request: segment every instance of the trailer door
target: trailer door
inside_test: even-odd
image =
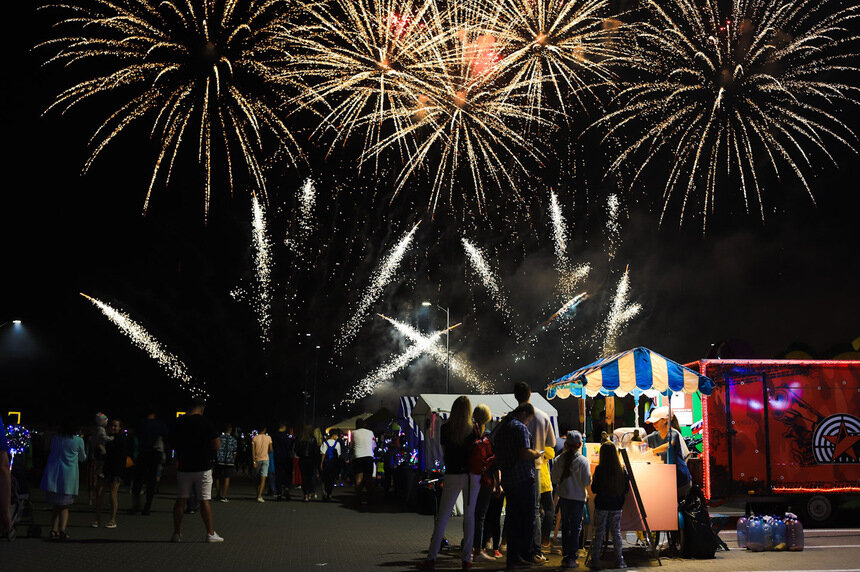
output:
[[[731,474],[733,481],[747,491],[764,492],[767,488],[767,436],[764,383],[762,377],[746,374],[741,377],[727,379],[728,390],[727,411],[728,430],[731,455]]]

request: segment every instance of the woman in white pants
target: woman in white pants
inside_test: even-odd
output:
[[[473,546],[475,505],[480,488],[480,475],[474,475],[469,472],[469,456],[472,445],[478,436],[471,421],[472,410],[469,399],[465,396],[460,396],[454,401],[449,419],[440,429],[440,439],[443,450],[445,469],[443,491],[433,534],[428,553],[428,559],[420,566],[425,569],[434,568],[446,526],[457,498],[462,491],[463,497],[463,527],[462,568],[470,570]]]

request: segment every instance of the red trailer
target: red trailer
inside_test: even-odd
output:
[[[803,515],[807,524],[824,524],[830,520],[842,506],[860,501],[860,361],[738,360],[699,360],[698,370],[717,384],[710,397],[702,399],[703,429],[703,486],[706,496],[715,504],[737,495],[748,495],[751,501],[784,502]]]

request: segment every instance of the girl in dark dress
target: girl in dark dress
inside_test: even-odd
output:
[[[108,434],[114,438],[106,443],[106,451],[102,476],[99,478],[96,496],[96,520],[92,523],[92,527],[97,528],[101,525],[101,516],[103,495],[106,491],[110,494],[111,510],[111,516],[104,528],[113,529],[117,527],[116,520],[118,508],[118,492],[126,466],[126,461],[129,454],[129,441],[123,430],[122,423],[119,419],[113,419],[107,426]]]

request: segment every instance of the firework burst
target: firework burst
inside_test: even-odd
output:
[[[291,4],[288,0],[268,0],[244,2],[237,0],[188,1],[172,0],[76,0],[46,7],[65,14],[55,25],[58,37],[37,46],[57,52],[47,62],[69,66],[88,63],[91,76],[59,94],[50,108],[64,112],[93,98],[112,95],[107,101],[119,103],[91,137],[91,153],[84,167],[85,173],[104,149],[132,124],[147,121],[159,148],[143,208],[148,209],[153,188],[162,180],[168,185],[180,149],[185,141],[195,141],[197,160],[204,173],[204,217],[208,215],[215,165],[222,165],[232,192],[235,171],[242,167],[265,199],[266,190],[262,154],[266,135],[274,135],[273,149],[286,154],[292,162],[299,157],[298,148],[279,108],[286,100],[282,68],[287,58],[282,33],[290,28]]]
[[[601,356],[608,356],[617,353],[617,339],[623,327],[634,317],[639,314],[642,309],[641,305],[637,303],[628,304],[628,300],[630,291],[629,268],[628,266],[619,281],[611,307],[604,326],[605,332]]]
[[[179,382],[182,389],[189,392],[193,396],[201,396],[208,397],[209,395],[201,385],[196,382],[188,372],[187,367],[182,361],[170,352],[142,326],[129,317],[126,313],[113,308],[100,300],[82,293],[80,294],[94,305],[132,341],[133,345],[144,351],[161,366],[164,371]]]
[[[631,60],[644,79],[624,84],[614,103],[617,109],[595,123],[608,127],[608,136],[620,140],[622,149],[609,168],[610,174],[628,163],[633,166],[632,185],[648,166],[667,155],[672,157],[663,194],[662,221],[670,204],[680,196],[681,224],[691,208],[700,208],[704,232],[715,207],[717,190],[725,176],[740,188],[747,210],[754,199],[764,220],[763,171],[767,170],[779,177],[787,174],[799,181],[812,196],[806,173],[815,154],[833,159],[827,144],[840,142],[856,152],[854,132],[837,116],[838,105],[853,103],[859,90],[845,82],[846,76],[857,72],[857,29],[860,10],[856,4],[845,7],[835,0],[811,1],[734,0],[727,15],[722,12],[718,0],[672,0],[668,2],[648,1],[651,19],[634,27],[639,54]]]

